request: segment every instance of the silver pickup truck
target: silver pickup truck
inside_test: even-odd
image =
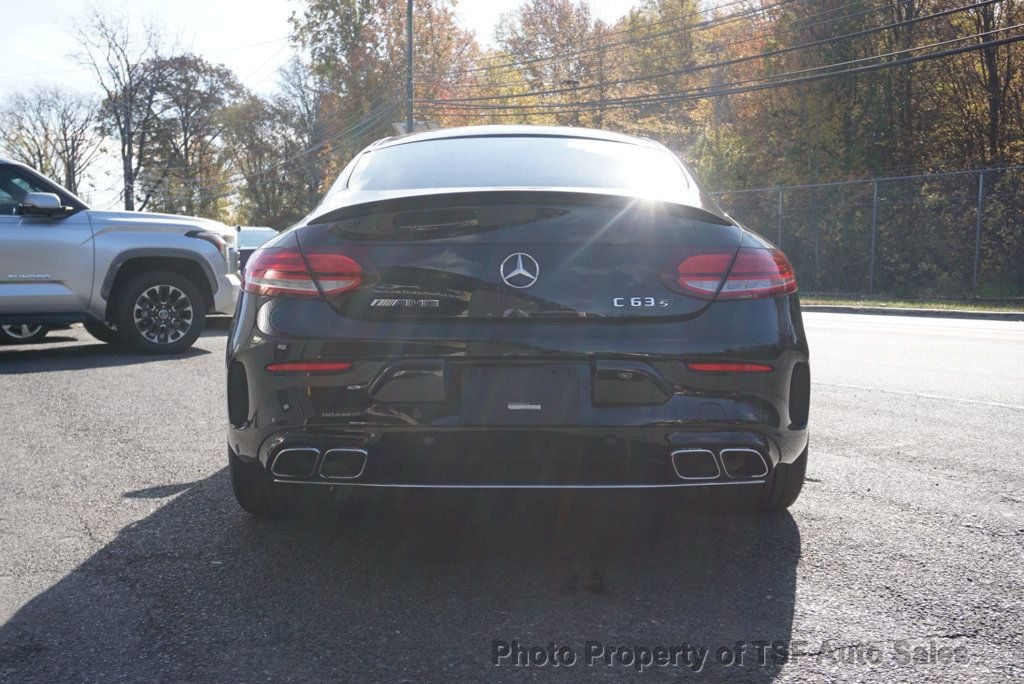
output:
[[[191,346],[202,331],[207,313],[233,314],[239,288],[234,229],[212,220],[150,213],[92,210],[70,192],[24,165],[0,158],[0,342],[27,342],[42,338],[49,327],[81,322],[95,338],[146,353],[176,353]]]

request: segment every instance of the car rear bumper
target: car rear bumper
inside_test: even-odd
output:
[[[341,485],[412,487],[684,487],[764,482],[779,463],[793,463],[807,446],[808,352],[795,297],[714,305],[698,319],[653,325],[449,326],[347,322],[326,306],[315,303],[289,304],[291,311],[274,323],[280,304],[243,294],[228,344],[229,447],[243,460],[257,461],[280,481]],[[752,373],[699,373],[688,368],[687,360],[724,359],[763,363],[771,371]],[[317,374],[275,372],[276,364],[301,360],[350,361],[346,371]],[[730,458],[751,458],[743,475],[730,473],[722,453],[728,450],[747,450]],[[708,476],[682,477],[675,459],[688,458]],[[289,450],[297,469],[281,468],[280,454]],[[537,396],[520,396],[537,383],[545,386]]]
[[[258,452],[259,461],[280,482],[349,486],[413,488],[661,488],[756,484],[764,482],[786,453],[797,448],[798,439],[784,444],[761,432],[730,429],[726,426],[704,425],[701,429],[625,428],[387,429],[355,431],[287,430],[276,433],[262,444]]]

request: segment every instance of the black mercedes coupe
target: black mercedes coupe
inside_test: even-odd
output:
[[[808,447],[809,365],[793,268],[781,251],[722,212],[667,147],[652,141],[598,130],[524,126],[488,126],[449,129],[380,140],[357,154],[309,217],[256,250],[248,262],[227,351],[229,465],[234,492],[243,509],[257,515],[281,515],[310,500],[361,487],[514,489],[636,489],[703,488],[739,507],[761,511],[782,509],[794,503],[804,482]]]

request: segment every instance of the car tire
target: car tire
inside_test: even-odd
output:
[[[808,459],[808,446],[792,464],[780,463],[760,490],[760,500],[756,508],[764,512],[782,511],[788,508],[797,500],[804,484]]]
[[[45,338],[49,331],[47,327],[41,325],[21,324],[14,324],[0,326],[0,343],[5,344],[29,344],[38,342]]]
[[[258,461],[246,461],[240,458],[229,447],[228,455],[231,485],[236,500],[242,509],[253,516],[276,518],[285,516],[292,509],[280,485],[276,485]]]
[[[83,326],[88,333],[99,341],[110,344],[116,345],[121,343],[120,333],[115,324],[112,323],[102,322],[91,319],[83,322]]]
[[[808,449],[806,447],[799,457],[791,464],[779,463],[762,484],[739,484],[720,487],[701,487],[682,493],[687,508],[704,513],[732,515],[737,514],[766,513],[784,511],[796,501],[802,489],[806,473]]]
[[[350,498],[348,488],[316,485],[277,483],[269,473],[258,461],[246,461],[237,456],[229,446],[228,453],[230,476],[233,493],[240,507],[252,516],[275,519],[298,515],[329,515]]]
[[[192,346],[205,326],[206,304],[203,296],[197,287],[186,277],[173,271],[157,271],[138,275],[131,279],[116,295],[113,320],[117,327],[121,341],[134,351],[150,354],[175,354]]]

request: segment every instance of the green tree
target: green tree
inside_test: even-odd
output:
[[[386,0],[307,0],[303,9],[292,14],[293,38],[311,57],[311,69],[324,85],[322,142],[332,175],[360,149],[373,139],[393,134],[392,123],[403,119],[401,107],[404,95],[405,71],[405,4]],[[470,33],[457,25],[451,0],[421,0],[416,3],[414,27],[416,86],[416,99],[427,101],[449,98],[457,90],[456,79],[465,79],[477,53],[475,41]],[[427,107],[422,111],[436,118],[445,114],[443,109]]]
[[[152,138],[146,171],[140,178],[144,204],[159,211],[221,218],[226,208],[224,195],[228,188],[223,183],[228,172],[228,155],[224,152],[221,137],[224,126],[223,109],[242,97],[243,89],[234,74],[226,67],[214,65],[195,55],[185,54],[159,60],[150,70],[163,76],[154,87],[159,116],[151,132]]]

